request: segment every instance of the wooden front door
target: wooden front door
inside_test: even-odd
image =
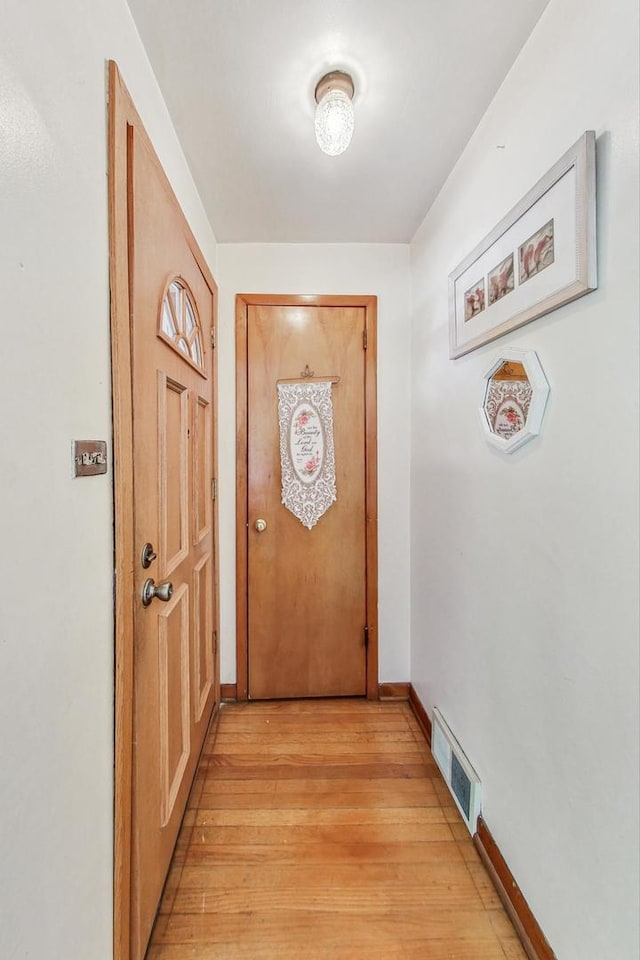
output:
[[[116,782],[116,828],[130,837],[129,909],[123,916],[116,871],[116,932],[120,931],[130,916],[127,954],[123,935],[116,938],[117,955],[139,960],[144,956],[204,738],[218,696],[215,505],[212,500],[215,452],[213,340],[217,289],[146,135],[112,67],[112,94],[117,98],[112,130],[117,146],[112,172],[127,182],[112,185],[115,201],[126,195],[126,220],[115,202],[115,221],[123,228],[126,221],[126,263],[129,320],[132,504],[120,503],[123,514],[132,506],[131,549],[122,534],[116,536],[117,549],[131,556],[118,556],[118,570],[132,578],[131,688],[126,688],[128,646],[117,640],[117,736],[126,737],[124,698],[132,696],[130,823],[121,809],[128,771],[118,762]],[[114,398],[116,447],[125,458],[126,410],[124,385],[120,381]],[[120,310],[114,332],[114,365],[127,356]],[[116,832],[116,861],[124,861],[121,832]],[[119,461],[115,487],[121,491],[125,464]],[[122,257],[122,236],[113,241],[115,256]],[[113,287],[114,298],[123,302],[123,286]],[[123,744],[116,742],[117,757],[125,756]],[[120,259],[111,271],[125,271]],[[116,523],[125,524],[118,512],[118,492]]]
[[[272,298],[238,297],[240,507],[239,516],[239,695],[261,698],[377,695],[375,644],[376,633],[375,370],[375,298]],[[278,412],[278,382],[314,383],[332,379],[333,434],[335,457],[336,500],[310,530],[281,501],[281,457]]]

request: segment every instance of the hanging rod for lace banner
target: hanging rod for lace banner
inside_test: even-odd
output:
[[[279,379],[275,382],[278,384],[285,383],[293,383],[313,381],[316,382],[331,382],[336,384],[340,382],[340,376],[335,375],[322,377],[316,377],[314,371],[310,369],[308,364],[306,364],[305,369],[301,372],[299,377]]]
[[[278,384],[295,383],[324,382],[330,382],[336,384],[340,383],[340,376],[335,375],[333,376],[320,376],[285,378],[279,379],[275,382]]]

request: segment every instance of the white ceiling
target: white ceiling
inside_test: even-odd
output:
[[[548,1],[536,0],[128,0],[218,240],[268,242],[409,242]],[[345,68],[354,77],[356,126],[350,150],[338,157],[324,156],[315,144],[313,123],[315,83],[326,71]]]

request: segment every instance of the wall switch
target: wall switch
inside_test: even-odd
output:
[[[107,445],[105,441],[73,441],[73,468],[75,477],[83,477],[99,475],[107,473]]]

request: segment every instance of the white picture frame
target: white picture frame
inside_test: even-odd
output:
[[[587,131],[449,275],[449,308],[450,358],[455,359],[597,288],[595,131]]]
[[[510,454],[516,451],[540,433],[550,388],[537,354],[532,350],[519,350],[515,348],[503,351],[494,361],[484,375],[482,399],[479,412],[486,438],[490,444],[503,453]],[[522,365],[526,374],[527,387],[529,388],[524,415],[516,395],[509,397],[508,381],[504,381],[499,385],[491,380],[499,370],[510,363]],[[509,436],[501,435],[494,426],[497,404],[504,404],[513,400],[524,422],[521,428]],[[492,397],[492,390],[497,386],[502,386],[507,383],[507,389],[502,397]]]

